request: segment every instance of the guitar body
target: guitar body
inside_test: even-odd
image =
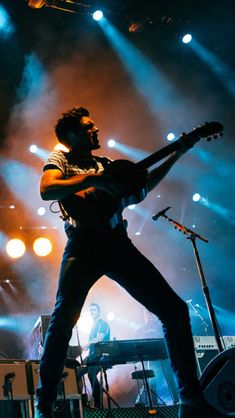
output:
[[[121,219],[123,209],[129,205],[141,202],[146,196],[146,179],[147,169],[154,164],[169,155],[173,152],[181,149],[182,146],[188,149],[202,138],[206,138],[209,142],[212,138],[216,139],[219,135],[222,136],[223,126],[220,122],[210,122],[193,130],[187,134],[182,134],[181,138],[150,155],[138,163],[134,163],[128,160],[117,160],[112,162],[105,168],[105,172],[110,178],[110,180],[115,179],[119,181],[123,189],[123,196],[119,199],[115,199],[107,193],[97,189],[91,188],[61,200],[61,203],[68,215],[76,221],[84,224],[91,225],[107,224],[107,221],[113,229]]]
[[[129,205],[138,203],[144,199],[146,195],[145,190],[145,184],[146,172],[139,168],[138,165],[128,160],[117,160],[110,163],[105,169],[105,174],[109,175],[112,182],[112,178],[118,180],[123,189],[123,197],[119,199],[114,198],[104,191],[96,190],[89,192],[89,190],[82,196],[78,193],[61,200],[61,203],[68,214],[72,218],[76,221],[85,224],[105,223],[109,222],[112,228],[120,221],[122,211]]]

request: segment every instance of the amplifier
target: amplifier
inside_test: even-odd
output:
[[[64,394],[66,398],[70,399],[74,399],[79,398],[83,388],[82,380],[77,381],[77,374],[76,369],[73,369],[65,367],[63,373],[62,379],[61,380],[61,384],[59,387],[58,394],[58,398],[63,398]],[[37,360],[31,360],[27,362],[30,363],[32,374],[32,384],[34,391],[38,385],[39,379],[39,361]]]
[[[30,396],[28,392],[28,384],[27,380],[26,373],[25,361],[17,360],[0,360],[0,400],[12,399],[15,400],[23,400],[30,399]]]
[[[193,338],[194,342],[194,346],[196,350],[217,350],[217,346],[216,341],[214,336],[194,336]]]
[[[39,359],[41,358],[42,350],[44,343],[46,332],[48,328],[50,322],[51,316],[49,315],[41,315],[37,320],[34,325],[30,335],[29,344],[29,354],[31,359]]]
[[[18,400],[29,400],[34,394],[39,381],[39,360],[32,361],[30,360],[26,361],[20,360],[0,360],[0,400],[5,400],[9,399]],[[77,370],[74,368],[69,368],[65,367],[63,373],[61,380],[61,384],[58,391],[58,399],[64,398],[64,396],[68,399],[80,399],[83,388],[82,380],[77,380]]]
[[[199,378],[206,367],[213,359],[213,358],[219,354],[217,346],[215,336],[193,336],[197,365]],[[224,336],[220,339],[225,350],[235,347],[235,336]]]
[[[198,370],[198,377],[200,377],[202,373],[209,363],[213,360],[216,355],[218,355],[218,350],[209,349],[207,350],[197,350],[195,351],[196,357],[197,366]]]
[[[225,346],[226,349],[235,348],[235,336],[223,336],[222,338],[224,342]]]
[[[45,340],[46,333],[50,323],[51,315],[41,315],[37,320],[34,325],[30,335],[29,342],[29,358],[34,360],[38,360],[42,357],[43,347]],[[67,356],[69,358],[75,359],[76,358],[81,354],[81,347],[77,345],[69,345]]]
[[[202,373],[211,360],[218,354],[218,351],[215,338],[214,336],[194,336],[193,338],[197,365],[198,372],[198,376],[200,377]]]
[[[202,350],[200,349],[207,350],[217,350],[218,352],[217,347],[216,340],[214,336],[194,336],[193,338],[194,342],[194,346],[196,350]],[[228,349],[233,348],[235,347],[235,336],[222,336],[221,338],[221,342],[224,349]]]
[[[178,418],[178,405],[170,405],[168,406],[158,406],[155,408],[156,412],[155,414],[150,410],[146,407],[142,407],[120,408],[116,408],[116,407],[112,409],[112,416],[115,418],[146,418],[152,415],[161,418]],[[109,410],[105,409],[101,410],[92,409],[88,408],[84,408],[84,418],[105,418],[109,416]]]

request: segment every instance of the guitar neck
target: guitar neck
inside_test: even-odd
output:
[[[170,144],[163,148],[150,155],[144,159],[135,164],[137,165],[137,166],[144,170],[166,157],[173,152],[181,148],[182,144],[182,143],[188,136],[189,135],[185,135],[182,139],[179,139]],[[192,144],[198,141],[199,139],[198,135],[196,138],[190,137]]]

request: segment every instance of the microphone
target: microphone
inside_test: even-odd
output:
[[[158,212],[154,215],[153,214],[152,218],[155,222],[159,217],[166,215],[164,214],[172,207],[168,207],[164,209],[163,210]]]

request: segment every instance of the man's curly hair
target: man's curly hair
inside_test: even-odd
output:
[[[80,124],[81,118],[84,116],[90,116],[89,112],[86,108],[80,107],[75,107],[64,113],[63,113],[61,118],[57,120],[55,127],[55,132],[59,142],[67,146],[69,145],[69,142],[67,134],[69,130],[77,129]]]

